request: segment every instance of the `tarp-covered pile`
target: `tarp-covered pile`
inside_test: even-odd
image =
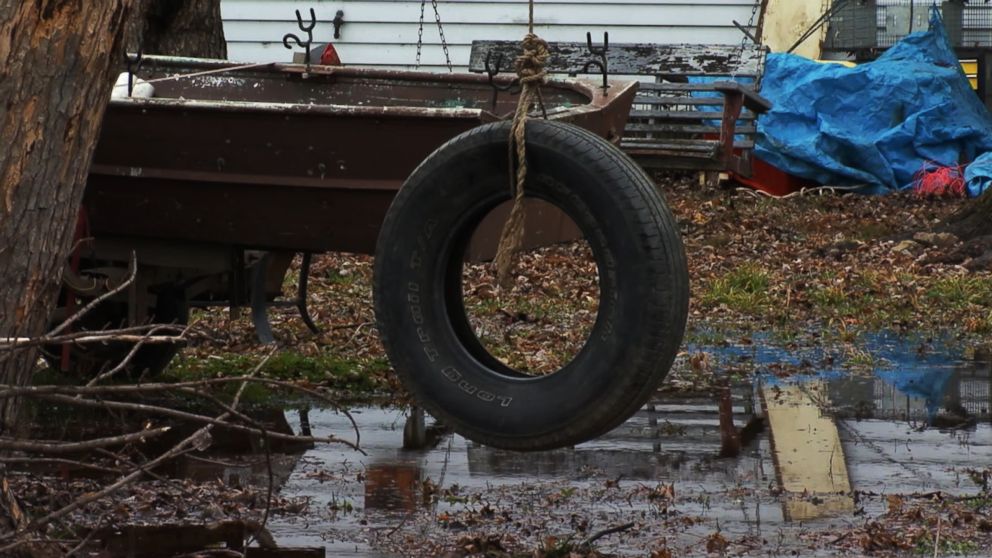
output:
[[[929,163],[948,166],[970,163],[966,176],[972,196],[980,192],[992,179],[992,117],[970,87],[935,8],[929,32],[912,34],[889,49],[878,60],[851,68],[836,64],[823,64],[789,54],[770,54],[761,93],[775,104],[773,110],[760,118],[756,156],[792,174],[832,186],[863,186],[862,192],[881,193],[912,187],[914,175]]]

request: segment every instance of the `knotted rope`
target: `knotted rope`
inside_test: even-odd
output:
[[[525,136],[525,130],[529,112],[535,101],[540,99],[540,86],[545,82],[547,73],[545,67],[549,54],[548,43],[530,31],[522,41],[522,53],[515,61],[515,69],[521,84],[521,93],[511,126],[509,147],[510,151],[511,187],[514,197],[511,211],[502,231],[495,258],[498,285],[507,285],[515,253],[521,246],[524,234],[525,211],[524,202],[527,171]],[[514,180],[513,165],[515,153],[517,165]]]

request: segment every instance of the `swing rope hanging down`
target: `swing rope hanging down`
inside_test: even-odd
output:
[[[503,227],[494,261],[497,275],[497,284],[503,286],[508,283],[514,255],[521,245],[524,237],[525,206],[524,202],[527,171],[525,136],[528,114],[535,101],[541,101],[540,87],[546,80],[547,72],[545,67],[550,54],[547,42],[533,33],[534,11],[534,1],[530,0],[528,32],[522,42],[522,53],[515,61],[515,67],[521,86],[521,91],[511,127],[510,140],[510,159],[511,193],[513,197],[512,209]],[[517,162],[516,173],[513,172],[514,154]]]

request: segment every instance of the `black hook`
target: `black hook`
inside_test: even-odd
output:
[[[344,14],[343,10],[338,10],[332,22],[334,29],[334,35],[333,35],[335,39],[340,39],[340,30],[344,23]]]
[[[127,87],[128,97],[131,97],[133,93],[134,82],[137,72],[140,70],[143,63],[143,57],[141,45],[139,45],[137,53],[133,55],[125,53],[125,60],[128,76],[128,82]]]
[[[484,64],[485,71],[488,77],[488,81],[493,90],[491,103],[493,112],[496,111],[498,96],[499,92],[511,91],[519,83],[516,78],[507,85],[497,85],[494,79],[500,72],[504,56],[502,52],[497,52],[494,64],[491,64],[492,60],[493,50],[488,50]]]
[[[292,49],[294,47],[290,44],[290,40],[294,41],[298,47],[305,48],[305,55],[306,73],[310,72],[310,53],[313,40],[313,30],[317,23],[316,15],[314,9],[310,7],[310,24],[305,24],[299,10],[295,10],[295,14],[297,19],[299,29],[307,34],[307,39],[304,43],[296,34],[290,33],[286,34],[283,39],[284,46],[288,49]]]
[[[608,32],[604,32],[604,40],[602,48],[594,48],[591,37],[591,32],[587,32],[587,47],[589,55],[598,57],[600,59],[591,59],[582,67],[582,73],[588,73],[589,68],[594,66],[598,68],[602,74],[603,82],[602,88],[605,95],[609,88],[608,77],[608,66],[607,53],[609,45]]]

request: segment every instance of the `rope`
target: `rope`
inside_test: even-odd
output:
[[[274,63],[268,62],[263,63],[256,63],[219,68],[208,70],[187,74],[181,74],[177,75],[145,80],[146,83],[154,83],[184,79],[186,79],[214,74],[255,68],[272,65]]]
[[[964,178],[964,167],[960,165],[945,166],[932,161],[925,161],[921,169],[914,174],[913,189],[918,197],[965,197],[967,190]]]
[[[529,112],[535,101],[540,98],[540,86],[545,82],[547,73],[544,67],[549,57],[548,43],[530,31],[522,41],[522,54],[515,60],[515,68],[522,87],[516,111],[512,122],[510,135],[511,189],[514,199],[510,214],[504,225],[495,257],[495,265],[497,273],[497,283],[502,286],[508,282],[515,252],[519,249],[523,241],[525,214],[524,200],[527,171],[525,136],[525,130]],[[529,29],[533,30],[533,0],[531,0]],[[515,181],[512,173],[514,149],[517,163]]]

